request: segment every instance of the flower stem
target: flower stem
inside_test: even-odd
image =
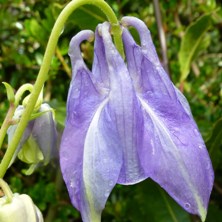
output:
[[[10,121],[11,121],[15,111],[16,107],[13,103],[11,103],[6,116],[0,130],[0,149],[1,149],[4,139],[8,129],[11,124]]]
[[[0,187],[3,191],[3,192],[6,197],[6,202],[10,203],[12,201],[13,195],[13,194],[10,188],[6,182],[2,179],[0,177]]]
[[[24,92],[29,91],[31,94],[33,87],[33,85],[28,83],[23,85],[18,89],[17,93],[16,91],[15,100],[15,107],[16,107],[18,106],[21,99],[24,93]]]
[[[16,130],[13,138],[1,162],[0,167],[0,178],[3,178],[6,172],[12,157],[27,125],[40,93],[44,84],[48,77],[48,73],[50,66],[52,58],[54,54],[59,37],[62,32],[63,28],[66,21],[73,11],[79,7],[88,4],[93,5],[101,9],[107,17],[110,23],[112,28],[112,32],[114,36],[114,42],[117,48],[122,56],[124,55],[121,37],[121,29],[118,23],[118,21],[113,11],[110,7],[105,1],[101,0],[76,0],[70,2],[63,10],[56,21],[51,33],[44,56],[42,64],[34,86],[28,103],[26,107],[19,123]]]
[[[33,85],[31,84],[25,84],[21,86],[16,93],[15,97],[15,101],[10,103],[10,106],[6,116],[0,130],[0,150],[2,146],[2,145],[8,129],[10,127],[13,116],[17,106],[19,105],[19,101],[20,101],[25,91],[27,91],[27,90],[31,92],[33,88]]]

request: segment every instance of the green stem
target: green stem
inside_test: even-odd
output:
[[[18,89],[17,93],[16,91],[15,100],[15,107],[16,107],[18,106],[21,99],[25,91],[29,91],[31,93],[33,89],[33,85],[28,83],[23,85]]]
[[[0,167],[0,178],[3,178],[6,172],[12,157],[27,125],[30,117],[43,86],[48,76],[48,72],[50,67],[51,61],[55,51],[59,36],[62,32],[64,25],[66,21],[73,11],[77,9],[77,8],[86,4],[94,5],[102,10],[108,19],[111,24],[112,30],[114,36],[114,40],[117,49],[118,49],[122,56],[124,55],[121,37],[121,29],[118,23],[118,21],[113,11],[110,7],[105,1],[101,0],[74,0],[69,3],[63,10],[56,21],[51,33],[47,46],[41,67],[38,75],[28,103],[26,107],[19,123],[16,130],[13,138],[1,162]]]
[[[15,101],[11,103],[10,102],[10,106],[6,116],[0,130],[0,150],[2,146],[2,145],[8,129],[10,127],[13,116],[17,106],[19,105],[19,102],[23,95],[26,90],[27,92],[27,90],[31,92],[33,88],[33,85],[31,84],[25,84],[21,86],[16,93],[15,97]]]
[[[0,187],[3,191],[4,195],[6,196],[6,202],[10,203],[12,201],[13,195],[13,194],[9,186],[4,180],[0,178]]]
[[[11,103],[9,109],[2,125],[0,131],[0,150],[2,146],[2,145],[8,129],[11,124],[11,121],[14,114],[16,108],[13,103]]]

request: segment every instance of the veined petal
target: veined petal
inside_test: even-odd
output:
[[[108,64],[110,81],[109,105],[115,114],[113,117],[113,121],[115,122],[118,132],[120,140],[120,145],[119,149],[121,149],[123,153],[123,163],[121,171],[119,176],[118,183],[123,184],[133,184],[138,182],[148,177],[144,173],[140,163],[139,154],[140,153],[139,149],[144,128],[143,127],[143,118],[140,114],[141,112],[141,108],[136,97],[135,91],[133,87],[132,80],[129,74],[125,64],[122,58],[112,42],[111,36],[109,32],[109,23],[104,23],[99,27],[99,31],[103,39],[104,43],[106,59]]]
[[[195,214],[199,214],[204,221],[209,198],[212,188],[214,177],[211,162],[202,138],[193,119],[188,102],[179,90],[173,85],[168,76],[158,61],[156,53],[150,34],[145,25],[142,21],[129,17],[124,17],[122,23],[133,26],[138,30],[141,40],[141,46],[137,45],[127,30],[123,28],[123,38],[130,75],[134,81],[134,87],[138,93],[137,96],[143,108],[144,123],[145,129],[144,146],[141,147],[141,162],[148,175],[157,182],[183,207],[189,212]]]
[[[44,156],[44,165],[48,164],[50,160],[58,155],[57,142],[57,132],[56,127],[51,108],[47,103],[41,105],[39,112],[46,112],[41,115],[41,116],[34,120],[34,124],[32,130],[32,136],[34,140],[35,140]]]
[[[103,42],[102,38],[99,33],[97,27],[95,34],[94,53],[94,57],[92,70],[94,83],[100,91],[102,93],[107,94],[109,90],[109,84],[110,86],[109,79],[109,75],[108,66],[105,55],[105,51]]]
[[[86,200],[84,192],[83,175],[83,159],[85,138],[90,124],[94,115],[102,100],[101,96],[96,89],[91,79],[92,75],[86,66],[82,58],[78,52],[81,41],[88,39],[89,35],[90,37],[93,32],[83,31],[76,36],[72,39],[70,46],[70,53],[71,59],[77,55],[72,54],[72,52],[75,54],[76,50],[79,56],[76,60],[72,62],[73,68],[72,80],[70,86],[67,102],[67,116],[65,128],[64,130],[60,147],[60,162],[61,168],[66,185],[69,192],[70,197],[73,204],[78,210],[83,211],[84,205],[86,205]]]
[[[185,112],[182,116],[178,114],[178,118],[175,118],[173,123],[170,119],[159,116],[157,112],[152,107],[152,106],[142,99],[140,99],[142,105],[145,111],[144,115],[149,123],[146,130],[150,133],[153,132],[151,137],[154,138],[149,156],[149,162],[144,168],[148,170],[150,177],[161,185],[177,202],[189,212],[195,214],[199,214],[203,220],[205,219],[207,207],[214,179],[212,167],[210,159],[203,141],[197,129],[196,125],[191,118]]]
[[[172,99],[176,97],[174,87],[167,74],[161,65],[151,38],[150,32],[142,21],[136,18],[130,17],[123,17],[122,21],[126,25],[130,25],[135,27],[139,33],[141,42],[141,47],[136,44],[128,30],[124,28],[123,31],[123,40],[125,48],[126,56],[128,62],[127,64],[129,72],[133,80],[135,88],[137,92],[142,94],[148,99],[166,96],[172,98]],[[149,73],[153,73],[153,75],[149,75]]]
[[[71,61],[71,62],[73,69],[72,75],[74,75],[78,72],[77,71],[79,68],[78,63],[80,63],[79,65],[82,66],[84,66],[85,69],[87,69],[82,57],[80,48],[79,47],[80,44],[85,40],[89,40],[89,42],[92,38],[93,40],[94,34],[91,30],[83,30],[74,36],[71,40],[69,48],[69,53],[68,53],[70,57]],[[74,79],[75,75],[74,77],[71,79]]]
[[[111,191],[115,185],[118,179],[122,163],[122,150],[120,149],[121,145],[120,139],[117,131],[116,126],[112,121],[113,113],[108,104],[109,98],[107,98],[101,103],[96,112],[91,122],[87,132],[84,145],[83,164],[83,179],[82,190],[84,190],[84,195],[85,201],[82,206],[81,212],[83,221],[100,221],[102,211],[105,206],[108,197]]]
[[[158,65],[160,64],[158,56],[156,52],[156,50],[151,37],[151,34],[144,22],[137,18],[129,16],[126,16],[121,19],[121,24],[122,22],[123,26],[133,26],[138,32],[140,36],[141,48],[144,54],[146,54],[150,61],[155,64]]]

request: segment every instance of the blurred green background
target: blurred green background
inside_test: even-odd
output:
[[[215,172],[215,182],[210,201],[207,222],[222,222],[222,89],[222,0],[162,0],[154,7],[157,1],[145,0],[107,0],[119,18],[126,15],[133,15],[143,20],[150,29],[158,54],[168,70],[174,84],[182,90],[189,102],[195,119],[206,142],[213,164]],[[34,83],[41,63],[50,32],[59,13],[69,1],[65,0],[48,0],[44,1],[38,0],[0,0],[0,82],[9,82],[16,90],[24,83]],[[195,216],[187,213],[169,197],[167,193],[149,179],[139,184],[131,186],[123,186],[117,185],[111,194],[102,215],[102,221],[107,222],[196,222],[201,221]],[[25,176],[22,172],[26,165],[18,161],[9,169],[5,178],[14,192],[27,193],[32,197],[36,205],[42,210],[46,222],[76,222],[81,221],[80,214],[72,207],[64,184],[61,177],[58,160],[54,160],[50,165],[41,168],[31,176]],[[50,76],[46,83],[44,93],[45,99],[55,109],[59,132],[62,132],[65,118],[65,103],[71,75],[71,68],[69,58],[67,54],[69,43],[73,35],[82,29],[90,29],[94,30],[97,24],[104,21],[105,17],[99,10],[92,6],[84,6],[73,13],[66,24],[62,33],[51,65]],[[0,84],[0,122],[2,123],[8,108],[7,96],[4,86]],[[88,66],[91,67],[93,55],[93,44],[85,43],[81,45],[83,54]],[[165,32],[166,50],[162,45],[158,34],[161,30]],[[6,150],[2,149],[0,153],[1,158]],[[5,140],[4,149],[7,145],[7,140]],[[161,19],[157,12],[161,13]]]

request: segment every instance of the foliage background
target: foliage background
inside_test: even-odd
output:
[[[189,101],[195,119],[206,142],[213,164],[215,172],[215,181],[208,212],[207,222],[220,222],[222,217],[222,112],[221,108],[222,102],[222,2],[218,0],[160,0],[159,9],[162,16],[162,27],[166,36],[169,72],[174,83],[183,91]],[[34,83],[37,74],[39,69],[51,29],[60,11],[69,0],[49,0],[45,1],[37,0],[0,0],[0,81],[9,82],[15,89],[27,82]],[[123,222],[139,221],[156,222],[199,222],[198,217],[188,214],[179,206],[155,183],[149,179],[139,184],[132,186],[123,186],[117,185],[110,196],[103,214],[102,221]],[[28,193],[44,214],[45,222],[81,221],[79,213],[72,207],[64,184],[61,177],[58,160],[54,160],[50,165],[40,169],[34,174],[26,177],[21,171],[28,166],[18,161],[11,167],[6,176],[6,181],[11,185],[13,192]],[[45,86],[45,99],[55,108],[59,131],[62,132],[65,116],[65,103],[71,75],[71,67],[67,52],[70,39],[81,29],[94,29],[98,23],[103,21],[106,17],[93,7],[86,6],[77,10],[69,19],[60,38],[56,52],[51,65],[50,76]],[[162,58],[162,51],[158,35],[157,20],[155,16],[153,1],[149,0],[107,0],[120,19],[123,15],[133,15],[143,20],[151,31],[158,53]],[[0,122],[2,122],[8,108],[4,85],[0,85]],[[93,46],[85,42],[82,46],[83,55],[91,67]],[[182,72],[184,63],[188,63],[190,70],[189,74],[181,81]],[[192,53],[188,52],[188,56],[180,60],[185,49],[192,49],[199,40],[199,44]],[[204,15],[209,15],[210,23],[206,25],[197,21]],[[5,150],[3,149],[0,154],[1,158]],[[192,26],[196,28],[188,30]],[[4,145],[6,149],[7,140]]]

